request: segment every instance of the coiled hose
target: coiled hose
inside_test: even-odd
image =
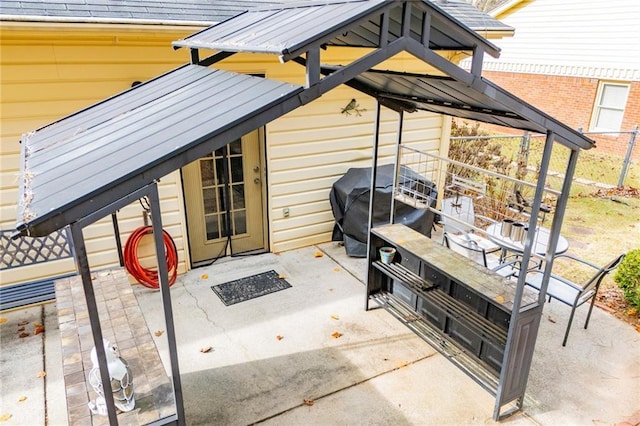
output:
[[[143,226],[136,229],[129,237],[126,242],[124,249],[124,261],[126,270],[141,284],[148,288],[159,289],[159,278],[157,270],[145,268],[139,263],[138,252],[138,247],[141,241],[144,236],[153,232],[151,226]],[[163,238],[165,249],[165,258],[167,265],[169,276],[169,286],[173,285],[177,277],[178,256],[176,246],[171,236],[163,229]]]

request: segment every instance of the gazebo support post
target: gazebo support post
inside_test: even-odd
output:
[[[155,424],[177,423],[181,425],[185,425],[184,408],[177,354],[177,347],[169,287],[168,271],[165,259],[165,253],[157,181],[135,191],[117,201],[82,218],[70,225],[74,256],[77,270],[81,276],[98,363],[101,377],[110,425],[118,425],[116,410],[112,393],[107,391],[111,389],[111,384],[103,341],[103,337],[87,254],[84,238],[82,232],[83,228],[143,197],[149,196],[151,207],[153,231],[158,269],[169,350],[174,398],[176,409],[176,416],[158,420]]]
[[[82,231],[82,225],[77,222],[70,225],[71,234],[73,243],[73,250],[77,268],[82,280],[83,287],[97,357],[99,365],[99,368],[104,394],[110,426],[118,424],[115,404],[113,394],[111,391],[111,383],[107,365],[105,349],[103,343],[103,338],[94,290],[88,261],[86,248]]]
[[[160,205],[157,183],[150,186],[150,199],[152,224],[155,243],[156,256],[158,267],[160,286],[168,343],[174,399],[176,406],[177,422],[181,425],[185,425],[184,407],[177,351],[177,347],[170,291],[167,265],[165,259],[165,250],[162,227]]]
[[[379,137],[381,105],[377,100],[376,105],[375,126],[372,151],[372,161],[371,178],[369,200],[367,243],[367,249],[368,265],[375,259],[372,258],[371,237],[371,230],[373,227],[373,216],[375,196],[376,180],[376,176],[378,159]],[[365,310],[368,310],[369,304],[368,295],[365,294]],[[369,268],[367,270],[367,281],[368,283]]]

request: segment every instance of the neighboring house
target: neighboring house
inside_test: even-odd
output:
[[[632,131],[640,122],[640,32],[637,27],[640,20],[640,3],[636,0],[511,0],[494,10],[491,15],[516,30],[514,36],[495,42],[503,50],[499,59],[484,57],[483,76],[509,90],[569,125],[585,132],[603,132]],[[606,135],[593,135],[599,151],[624,156],[629,139],[628,134],[618,136],[610,133]],[[636,147],[633,158],[640,161],[640,148]]]
[[[227,212],[221,197],[222,152],[216,152],[164,177],[160,184],[164,227],[176,241],[179,257],[179,271],[184,272],[195,265],[229,254],[266,251],[279,252],[331,240],[333,220],[328,197],[332,184],[350,168],[370,166],[375,101],[347,87],[339,87],[319,99],[276,120],[227,147],[233,192],[237,197],[229,208],[232,218],[232,235],[229,241],[223,231]],[[189,61],[188,49],[173,51],[170,43],[238,12],[246,7],[277,2],[193,0],[181,2],[141,1],[123,3],[87,0],[83,4],[53,0],[3,2],[1,6],[0,38],[1,58],[1,150],[0,227],[6,244],[16,222],[21,135],[131,87],[134,82],[148,80]],[[437,114],[420,112],[405,117],[403,143],[432,152],[446,154],[449,135],[449,117]],[[7,262],[3,252],[0,279],[3,286],[76,272],[71,256],[54,261],[58,241],[50,249],[54,256]],[[264,75],[273,79],[300,84],[301,67],[295,63],[279,64],[270,56],[238,54],[215,66],[242,73]],[[84,230],[91,270],[119,265],[111,220],[104,220]],[[448,0],[435,2],[485,37],[509,35],[511,29],[461,1]],[[381,155],[383,163],[394,161],[397,113],[383,111],[381,127]],[[123,244],[132,231],[143,224],[143,209],[137,202],[117,213]],[[424,63],[407,54],[401,54],[391,60],[393,68],[422,73],[429,72]],[[333,61],[347,62],[356,57],[347,49],[332,49]],[[342,114],[342,110],[355,97],[360,114]],[[453,59],[459,52],[443,53]],[[23,253],[34,251],[27,247]]]

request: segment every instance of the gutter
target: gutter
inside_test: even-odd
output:
[[[99,24],[113,24],[146,25],[175,26],[188,26],[207,27],[218,23],[213,21],[191,21],[169,20],[144,19],[128,18],[110,18],[88,17],[67,17],[12,15],[0,15],[0,22],[23,22],[46,23],[76,23]]]

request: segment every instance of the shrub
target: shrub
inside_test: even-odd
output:
[[[615,274],[614,279],[623,292],[625,299],[635,308],[640,309],[640,248],[628,252],[623,260],[620,264]]]

